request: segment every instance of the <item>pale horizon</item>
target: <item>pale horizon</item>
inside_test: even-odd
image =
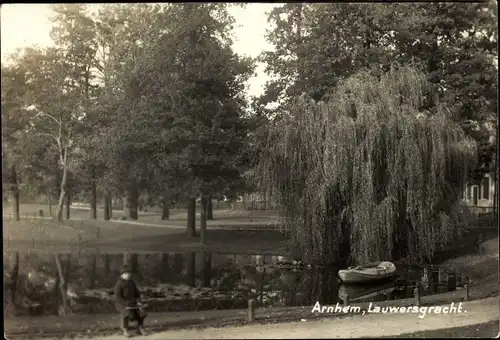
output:
[[[1,58],[2,64],[8,61],[8,58],[20,48],[37,46],[44,48],[53,44],[50,34],[52,25],[50,19],[53,12],[49,4],[7,4],[1,6]],[[234,31],[235,35],[235,41],[233,47],[234,51],[240,55],[245,56],[256,57],[263,51],[273,48],[265,39],[265,31],[269,26],[266,13],[279,4],[247,4],[246,8],[232,7],[228,11],[235,17],[237,27]],[[257,96],[263,93],[265,82],[269,79],[264,70],[266,65],[258,64],[256,70],[256,75],[249,80],[247,96]],[[87,4],[91,6],[100,6],[95,4]]]

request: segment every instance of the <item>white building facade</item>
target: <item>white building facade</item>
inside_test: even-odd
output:
[[[495,192],[495,185],[494,178],[493,174],[486,174],[480,184],[467,185],[463,193],[462,197],[468,206],[471,207],[472,211],[478,213],[484,213],[493,212]]]

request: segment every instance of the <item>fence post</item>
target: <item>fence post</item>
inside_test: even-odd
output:
[[[32,240],[32,248],[35,248],[35,239],[33,235]]]
[[[347,295],[343,298],[343,302],[344,306],[348,306],[349,304],[349,296]]]
[[[465,297],[465,301],[469,301],[470,297],[469,287],[470,281],[469,283],[469,278],[468,276],[464,276],[463,280],[464,285]]]
[[[255,308],[254,301],[255,300],[252,299],[248,300],[248,322],[253,322],[255,317]]]
[[[419,290],[418,285],[416,288],[415,286],[414,293],[414,302],[416,306],[420,306],[420,301]]]

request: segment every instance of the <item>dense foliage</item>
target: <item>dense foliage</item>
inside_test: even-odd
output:
[[[446,111],[431,112],[425,109],[426,98],[431,94],[424,74],[408,67],[394,68],[380,76],[369,72],[360,72],[343,81],[330,93],[328,102],[315,102],[303,96],[292,103],[289,115],[272,127],[261,158],[260,179],[264,189],[276,197],[283,212],[284,226],[293,236],[294,244],[307,260],[323,263],[339,263],[348,260],[360,263],[382,259],[394,259],[413,255],[419,260],[431,257],[437,246],[444,244],[456,237],[464,223],[461,212],[460,198],[474,154],[474,143],[466,137],[460,127],[446,116]]]

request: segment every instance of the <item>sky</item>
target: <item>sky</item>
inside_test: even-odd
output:
[[[3,4],[0,11],[1,19],[1,59],[3,64],[14,51],[18,48],[33,46],[47,47],[53,43],[50,37],[51,24],[50,19],[52,13],[49,4]],[[254,57],[258,56],[262,51],[271,49],[265,38],[265,32],[268,26],[266,13],[278,5],[267,3],[248,4],[245,8],[236,7],[230,8],[230,13],[235,17],[236,22],[234,51],[239,54]],[[249,80],[248,87],[248,95],[260,95],[263,91],[263,86],[268,78],[264,71],[265,65],[259,64],[256,71],[256,76]]]

